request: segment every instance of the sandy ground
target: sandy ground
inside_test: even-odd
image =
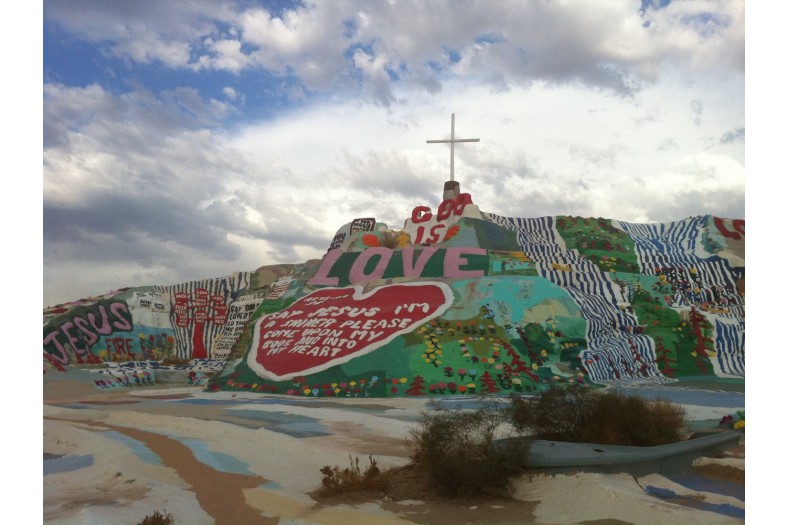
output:
[[[101,391],[71,372],[45,378],[43,416],[43,517],[46,524],[136,524],[155,511],[169,513],[181,524],[320,524],[389,523],[460,524],[467,523],[598,524],[720,524],[744,522],[743,484],[744,480],[744,438],[721,453],[698,457],[690,470],[695,484],[681,484],[667,472],[640,473],[575,471],[530,473],[517,481],[513,500],[493,500],[481,498],[441,501],[425,498],[402,499],[395,494],[318,501],[311,496],[321,485],[320,468],[327,465],[347,466],[350,457],[360,457],[362,468],[372,454],[382,468],[408,465],[407,433],[422,412],[430,407],[428,399],[303,399],[224,392],[204,393],[199,388],[175,386],[136,387]],[[731,411],[729,407],[691,406],[687,410],[695,419],[711,419]]]

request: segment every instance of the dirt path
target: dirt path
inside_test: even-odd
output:
[[[218,471],[196,459],[190,448],[176,440],[156,433],[98,422],[81,422],[96,427],[109,428],[141,442],[161,458],[165,465],[174,469],[183,480],[190,484],[202,508],[215,519],[217,525],[236,525],[241,523],[249,525],[262,525],[277,524],[280,519],[263,517],[259,510],[247,504],[243,491],[260,486],[268,481],[263,477]]]

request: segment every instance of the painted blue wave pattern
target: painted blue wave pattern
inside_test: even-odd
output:
[[[727,323],[717,319],[715,325],[716,333],[715,348],[721,371],[724,375],[744,377],[745,373],[745,355],[744,351],[745,333],[743,329],[739,323]]]

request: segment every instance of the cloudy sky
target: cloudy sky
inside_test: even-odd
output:
[[[425,141],[448,138],[452,113],[456,113],[456,136],[482,140],[456,146],[455,177],[482,210],[510,216],[580,215],[643,222],[676,220],[702,214],[745,219],[744,0],[447,1],[146,0],[124,1],[43,0],[43,284],[44,306],[131,286],[177,283],[321,257],[339,227],[357,217],[371,217],[399,229],[416,205],[438,206],[449,171],[449,146]]]

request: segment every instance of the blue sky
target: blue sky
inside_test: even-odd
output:
[[[454,175],[483,211],[518,217],[566,215],[603,217],[635,222],[670,221],[703,214],[745,218],[744,1],[439,1],[191,1],[187,2],[48,0],[43,1],[43,291],[45,306],[132,286],[177,283],[255,269],[267,264],[298,263],[322,256],[339,227],[357,217],[371,217],[399,229],[416,205],[438,206],[449,169],[448,146],[426,144],[426,140],[448,137],[451,113],[456,113],[457,137],[481,138],[479,143],[457,145]]]

